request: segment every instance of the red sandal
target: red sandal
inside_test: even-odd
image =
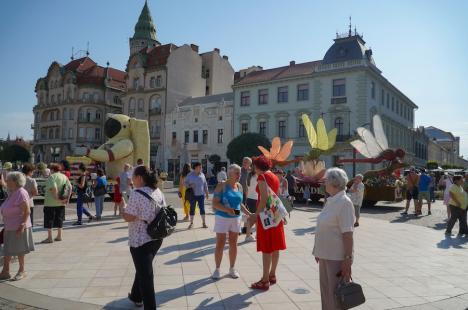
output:
[[[275,275],[271,276],[269,276],[269,283],[271,284],[275,284],[277,283],[277,279]]]
[[[269,289],[270,283],[269,281],[265,282],[264,282],[261,280],[257,282],[252,284],[251,287],[253,289],[261,290],[266,291]]]

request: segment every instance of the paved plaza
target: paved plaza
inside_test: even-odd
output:
[[[318,266],[311,255],[314,239],[314,229],[319,209],[314,208],[307,211],[294,210],[286,228],[288,249],[281,254],[277,285],[273,285],[268,292],[260,292],[249,289],[250,284],[259,279],[261,271],[261,256],[256,251],[255,243],[244,243],[241,235],[239,242],[237,267],[242,277],[236,280],[226,277],[214,282],[210,277],[214,269],[214,234],[211,229],[214,224],[214,216],[208,215],[209,229],[200,228],[201,222],[198,216],[194,229],[186,230],[188,223],[179,223],[177,232],[165,240],[155,260],[155,279],[157,304],[163,309],[321,309],[318,276]],[[468,307],[468,282],[465,276],[468,272],[468,238],[445,237],[443,231],[422,225],[412,225],[410,219],[404,223],[385,218],[380,219],[365,210],[361,223],[355,234],[355,262],[353,266],[353,279],[362,285],[368,302],[355,309],[390,309],[410,307],[407,309],[464,309]],[[37,244],[35,252],[27,256],[28,278],[17,282],[5,282],[0,285],[0,309],[34,309],[25,305],[46,309],[133,309],[133,305],[126,298],[133,280],[134,270],[127,244],[127,226],[121,219],[112,217],[107,210],[108,217],[103,221],[79,227],[67,226],[63,241],[48,245]],[[36,228],[34,240],[38,242],[47,236],[42,229]],[[170,202],[177,203],[176,192],[169,192],[166,196]],[[228,262],[226,254],[222,266],[222,271],[227,274]],[[443,212],[443,207],[439,203],[432,213]],[[70,217],[69,225],[75,219]]]

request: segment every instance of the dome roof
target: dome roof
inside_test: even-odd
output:
[[[337,35],[337,38],[333,41],[335,42],[328,50],[325,55],[323,59],[323,64],[327,64],[346,61],[351,60],[366,59],[375,64],[372,57],[372,50],[366,49],[365,45],[365,41],[363,40],[362,36],[356,33],[353,35],[350,34],[346,36],[341,36]]]

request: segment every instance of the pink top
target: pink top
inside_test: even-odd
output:
[[[152,202],[148,198],[133,190],[129,199],[125,213],[136,216],[137,220],[128,223],[129,233],[129,247],[139,247],[152,240],[147,231],[147,224],[144,222],[150,223],[159,211],[160,207],[166,205],[165,199],[163,194],[159,189],[153,190],[148,187],[137,188],[150,195],[156,201],[158,206],[156,209]]]
[[[23,220],[23,212],[20,205],[24,202],[29,203],[30,198],[27,191],[23,188],[20,188],[14,192],[10,195],[8,197],[2,205],[0,209],[3,217],[4,223],[4,227],[6,231],[16,231],[19,227]],[[32,227],[29,215],[26,222],[26,228]]]

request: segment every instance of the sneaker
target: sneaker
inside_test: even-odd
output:
[[[221,278],[221,273],[219,268],[216,268],[212,275],[212,279],[217,280]]]
[[[82,225],[82,222],[81,221],[77,221],[71,225],[76,226]]]
[[[26,277],[27,275],[27,273],[23,271],[24,272],[18,272],[15,276],[15,277],[10,280],[12,281],[18,281]]]
[[[235,268],[230,268],[229,274],[231,278],[232,277],[234,279],[236,279],[240,277],[239,273],[238,272]]]
[[[247,236],[246,235],[245,242],[254,242],[256,241],[255,237],[254,237],[251,235]]]
[[[431,211],[428,211],[428,215],[431,215],[432,214]]]
[[[409,212],[405,211],[399,214],[403,215],[408,215],[408,213]]]
[[[359,227],[359,223],[357,221],[354,225],[354,227]]]

